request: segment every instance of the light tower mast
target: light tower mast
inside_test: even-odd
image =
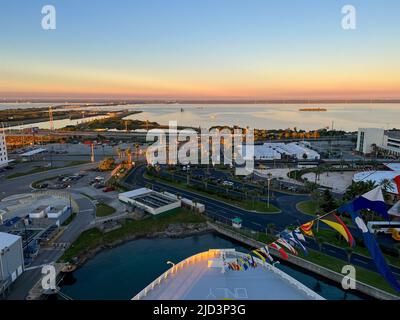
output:
[[[49,113],[50,129],[52,131],[54,131],[54,127],[53,114],[52,106],[49,106]]]
[[[94,143],[91,143],[90,147],[91,145],[91,162],[93,163],[95,162],[94,149]]]

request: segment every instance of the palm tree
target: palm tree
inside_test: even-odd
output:
[[[127,147],[129,148],[125,149],[125,153],[127,164],[130,165],[132,164],[132,159],[131,148]]]
[[[122,151],[120,147],[117,147],[117,151],[116,149],[118,157],[120,159],[122,155]]]
[[[139,143],[135,143],[135,149],[136,157],[136,161],[139,161],[139,153],[140,147]]]
[[[391,180],[392,179],[383,179],[380,183],[380,184],[382,187],[384,191],[389,192],[394,192],[394,189],[393,184]]]
[[[347,189],[345,193],[344,198],[346,200],[351,200],[368,192],[372,190],[376,187],[376,185],[374,181],[362,181],[358,182],[353,182]]]
[[[273,234],[274,230],[276,229],[276,225],[273,223],[269,223],[267,226],[267,233],[272,234]]]

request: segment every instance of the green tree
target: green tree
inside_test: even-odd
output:
[[[102,171],[107,171],[112,170],[115,166],[115,160],[112,158],[105,158],[107,159],[103,159],[99,165],[99,169]]]
[[[344,195],[344,200],[351,200],[368,192],[375,188],[376,186],[375,182],[371,181],[361,181],[359,182],[353,182],[347,189]]]
[[[273,234],[275,229],[276,229],[276,225],[274,223],[270,223],[268,224],[267,225],[267,233],[272,234]]]
[[[327,188],[323,193],[320,205],[321,210],[326,213],[327,213],[336,209],[337,208],[337,204],[331,193]]]

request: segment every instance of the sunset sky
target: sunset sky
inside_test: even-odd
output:
[[[400,0],[348,0],[148,0],[51,0],[47,1],[25,0],[0,0],[0,98],[134,98],[203,99],[400,99]],[[41,9],[44,4],[53,4],[57,11],[57,30],[46,31],[41,28]],[[346,4],[351,4],[357,8],[357,29],[348,31],[341,28],[341,7]]]

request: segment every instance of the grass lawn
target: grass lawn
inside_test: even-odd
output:
[[[396,295],[400,296],[400,294],[393,289],[380,274],[371,271],[357,266],[354,266],[356,270],[356,277],[358,281],[368,284],[372,286]],[[300,254],[301,258],[309,261],[339,273],[341,273],[342,267],[349,264],[344,261],[330,256],[314,250],[308,250],[309,254],[307,257]]]
[[[37,189],[39,186],[41,184],[46,181],[51,181],[56,179],[60,176],[54,176],[47,178],[36,181],[32,183],[32,187]]]
[[[64,254],[61,258],[62,261],[70,261],[75,257],[90,250],[102,245],[106,245],[133,235],[140,236],[144,236],[151,233],[164,231],[168,226],[169,224],[178,223],[203,223],[207,220],[202,216],[181,208],[178,211],[155,217],[149,217],[143,220],[137,221],[127,219],[122,223],[122,227],[107,233],[103,233],[96,228],[90,229],[82,233],[79,237]]]
[[[99,217],[103,217],[111,215],[116,211],[114,208],[104,203],[100,203],[96,205],[96,216]]]
[[[326,268],[336,272],[341,273],[342,267],[349,264],[347,262],[342,260],[320,252],[316,250],[308,249],[308,256],[306,256],[299,250],[299,257],[305,260],[309,261]],[[357,280],[393,294],[400,296],[386,281],[380,274],[371,271],[358,266],[354,266],[356,269],[356,276]],[[276,238],[270,235],[263,233],[252,233],[248,231],[235,229],[233,227],[225,226],[223,227],[233,231],[267,244],[268,243],[272,243]],[[328,236],[324,231],[323,236],[327,238]],[[346,246],[343,239],[342,245]],[[360,247],[358,248],[367,250],[367,249]],[[331,230],[327,230],[328,234]],[[331,234],[335,233],[333,230]],[[358,250],[354,250],[355,252]]]
[[[149,176],[150,175],[145,174],[145,178],[151,180],[155,180],[165,184],[170,185],[178,189],[184,190],[199,194],[213,199],[233,205],[249,211],[255,211],[261,214],[274,214],[282,212],[280,209],[272,204],[268,207],[266,202],[247,200],[237,200],[224,198],[214,194],[203,191],[198,190],[187,185],[165,180],[161,178],[157,178]]]
[[[330,230],[320,229],[320,231],[315,233],[316,234],[322,236],[325,242],[341,248],[347,248],[349,247],[347,243],[342,237],[338,238],[338,234],[336,231]],[[370,254],[367,248],[361,246],[357,244],[356,246],[352,248],[354,253],[357,253],[365,256],[370,257]],[[387,261],[391,264],[395,266],[400,267],[400,259],[397,257],[391,256],[387,254],[384,254],[385,257]]]
[[[311,215],[315,215],[314,216],[318,213],[318,203],[314,200],[306,200],[308,201],[304,201],[297,203],[296,208],[301,212],[305,214]]]
[[[17,178],[23,176],[37,173],[44,172],[56,169],[59,169],[59,167],[36,167],[31,170],[23,172],[17,172],[9,175],[5,178],[10,179]]]

